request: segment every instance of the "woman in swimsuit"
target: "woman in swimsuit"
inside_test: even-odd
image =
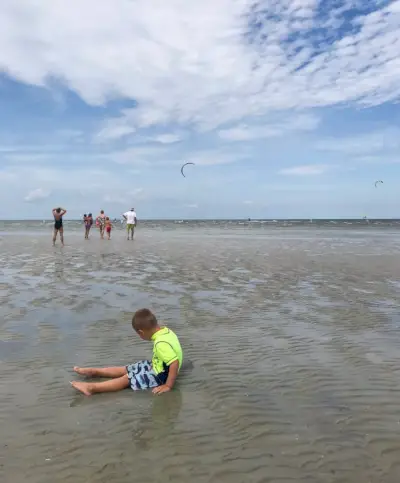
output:
[[[93,217],[91,213],[89,213],[88,216],[88,226],[89,224],[88,232],[88,236],[90,231],[90,230],[93,224]]]
[[[104,213],[104,210],[101,210],[96,220],[96,225],[98,225],[100,231],[100,235],[101,239],[104,239],[104,233],[106,217]]]
[[[89,215],[87,215],[85,214],[83,219],[85,227],[85,239],[88,239],[90,230],[93,223],[93,220],[92,215],[90,212]]]
[[[57,237],[58,232],[60,235],[60,239],[63,247],[64,246],[63,227],[63,222],[62,217],[66,214],[67,210],[63,209],[59,207],[60,208],[54,208],[52,211],[53,216],[55,221],[54,225],[53,242],[53,246],[55,246],[55,242]]]

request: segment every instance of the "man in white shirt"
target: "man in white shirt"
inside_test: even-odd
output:
[[[128,239],[129,241],[129,236],[131,232],[131,239],[133,240],[134,233],[134,229],[137,223],[137,220],[136,213],[133,207],[131,210],[123,214],[123,216],[127,223]]]

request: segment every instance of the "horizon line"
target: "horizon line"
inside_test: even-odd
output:
[[[390,217],[315,217],[285,217],[263,218],[253,218],[249,217],[233,218],[184,218],[179,217],[175,218],[144,218],[139,220],[139,222],[158,221],[311,221],[322,221],[327,220],[331,221],[350,220],[355,220],[360,221],[367,220],[374,221],[372,220],[391,221],[400,221],[400,218]],[[0,220],[0,222],[5,221],[37,221],[41,222],[46,221],[53,221],[53,218],[5,218]],[[71,221],[82,221],[82,218],[72,218],[63,220],[66,222]],[[121,218],[115,217],[110,217],[112,220]]]

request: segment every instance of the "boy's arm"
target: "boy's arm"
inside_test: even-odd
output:
[[[165,384],[167,386],[171,389],[174,387],[176,379],[177,379],[179,368],[179,361],[175,361],[171,363],[169,367],[169,371],[167,380]]]
[[[179,362],[176,360],[169,365],[169,370],[167,380],[165,384],[157,387],[153,389],[153,393],[156,394],[162,394],[162,393],[170,391],[174,386],[176,379],[178,375],[179,366]]]
[[[153,389],[153,394],[161,394],[169,391],[174,387],[176,379],[178,375],[179,369],[179,362],[178,357],[176,353],[170,344],[163,341],[156,343],[156,351],[159,357],[168,367],[168,374],[167,379],[165,383]]]

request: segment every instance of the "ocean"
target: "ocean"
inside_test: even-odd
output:
[[[178,481],[232,483],[355,483],[398,483],[400,474],[399,418],[400,330],[400,220],[139,221],[134,241],[130,241],[118,220],[110,240],[101,240],[95,227],[85,241],[81,221],[65,221],[65,247],[51,245],[52,221],[0,221],[0,481],[6,483],[110,482],[121,483]],[[138,339],[131,329],[131,314],[140,307],[148,307],[180,336],[185,359],[193,364],[180,375],[173,392],[157,397],[148,392],[125,391],[86,397],[75,392],[68,382],[80,378],[72,371],[73,365],[92,366],[124,365],[151,356],[151,345]]]

